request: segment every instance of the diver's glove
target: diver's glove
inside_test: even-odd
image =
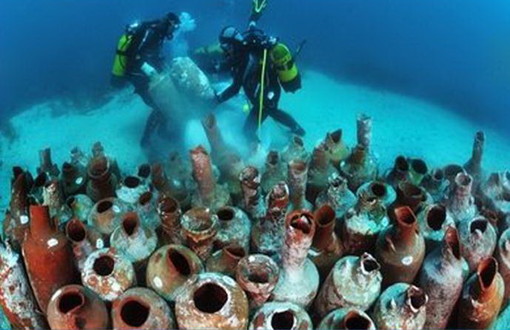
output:
[[[156,75],[157,74],[157,70],[152,66],[146,62],[145,61],[141,67],[141,69],[148,77],[152,77]]]
[[[223,102],[221,97],[221,93],[217,92],[219,91],[214,90],[214,96],[213,103],[215,107],[217,106]]]

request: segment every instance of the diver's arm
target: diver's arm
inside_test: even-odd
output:
[[[243,84],[243,80],[248,60],[248,57],[239,64],[241,65],[236,66],[233,77],[233,83],[222,92],[217,95],[217,99],[218,103],[222,103],[228,100],[237,94],[238,94]]]
[[[137,54],[140,59],[142,63],[146,63],[154,67],[158,73],[163,70],[165,62],[164,57],[162,53],[162,49],[165,38],[161,33],[154,28],[154,24],[148,25],[141,37],[142,38],[139,46],[137,50]]]
[[[237,79],[234,79],[234,82],[222,92],[218,94],[217,95],[217,101],[218,103],[222,103],[228,100],[237,94],[238,94],[242,86],[242,81],[238,81]]]

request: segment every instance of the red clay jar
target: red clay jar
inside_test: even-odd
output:
[[[381,273],[384,274],[383,279],[383,288],[397,282],[412,283],[420,268],[424,259],[425,253],[425,241],[418,229],[417,220],[411,208],[405,206],[399,207],[395,210],[396,224],[392,226],[379,235],[376,245],[375,256],[381,265]]]
[[[490,257],[482,261],[478,266],[476,273],[471,276],[465,284],[458,305],[459,310],[458,315],[458,327],[466,329],[488,329],[496,319],[502,306],[505,284],[502,277],[498,271],[498,263],[494,258]]]
[[[249,310],[248,305],[248,301],[244,292],[236,282],[232,278],[216,273],[202,273],[192,277],[182,286],[176,299],[175,310],[176,318],[180,329],[214,328],[225,329],[245,329],[249,321],[248,316]]]
[[[36,302],[31,289],[19,254],[13,251],[9,245],[0,243],[0,284],[0,305],[5,315],[13,328],[18,329],[38,329],[47,327],[46,322],[37,308]]]
[[[52,329],[71,329],[75,330],[90,329],[105,329],[109,324],[109,317],[107,309],[104,303],[99,296],[89,289],[79,285],[69,285],[61,288],[53,295],[48,306],[47,314],[49,324]]]
[[[146,280],[147,286],[151,288],[168,301],[175,301],[176,297],[176,293],[181,286],[192,276],[203,271],[203,266],[201,261],[197,255],[187,247],[180,245],[166,245],[157,250],[151,257],[148,264],[146,274]]]
[[[52,220],[49,215],[49,209],[47,206],[33,205],[30,208],[31,219],[29,231],[26,234],[22,249],[28,276],[35,296],[41,310],[45,312],[51,296],[61,287],[65,285],[75,283],[77,279],[77,273],[75,268],[73,252],[70,244],[65,235],[56,229]]]
[[[299,330],[313,330],[313,325],[311,320],[305,309],[298,305],[288,302],[270,302],[263,305],[254,315],[248,329],[253,330],[267,330],[265,329],[274,330],[280,329]]]
[[[173,314],[166,301],[150,289],[139,287],[129,289],[125,292],[117,299],[113,303],[111,312],[113,324],[113,329],[172,329],[176,328]]]

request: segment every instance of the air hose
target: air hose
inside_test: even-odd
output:
[[[261,72],[260,89],[259,107],[258,120],[258,130],[260,131],[261,126],[262,122],[263,106],[264,97],[265,77],[266,66],[267,58],[267,49],[264,49],[263,55],[262,68]]]

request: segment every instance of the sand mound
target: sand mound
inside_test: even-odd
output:
[[[345,140],[349,145],[355,142],[355,116],[361,112],[371,115],[374,121],[373,150],[378,155],[382,169],[390,165],[397,154],[424,157],[432,168],[453,162],[462,163],[469,158],[474,134],[477,130],[485,130],[487,140],[484,164],[489,171],[500,170],[510,167],[510,143],[495,131],[487,130],[452,112],[416,99],[341,82],[335,81],[317,72],[309,71],[304,74],[303,89],[295,94],[284,94],[280,106],[294,115],[307,131],[306,142],[310,148],[329,131],[343,127]],[[78,115],[74,110],[67,115],[53,117],[50,104],[39,104],[10,119],[18,138],[11,142],[4,136],[0,137],[1,174],[0,179],[0,208],[4,208],[8,201],[11,167],[18,164],[34,171],[38,163],[38,150],[51,146],[54,161],[59,164],[68,159],[70,149],[76,146],[88,152],[94,142],[101,141],[108,153],[116,157],[122,170],[130,173],[138,165],[147,160],[138,143],[149,111],[139,98],[128,90],[114,97],[111,102],[94,111]],[[242,110],[244,100],[242,96],[217,109],[219,126],[223,128],[225,138],[232,146],[244,146],[239,137],[245,116]],[[288,136],[287,132],[269,119],[263,124],[262,138],[265,149],[280,148]],[[193,121],[186,124],[186,148],[206,141],[199,121]],[[160,149],[165,150],[167,145],[162,145]]]

